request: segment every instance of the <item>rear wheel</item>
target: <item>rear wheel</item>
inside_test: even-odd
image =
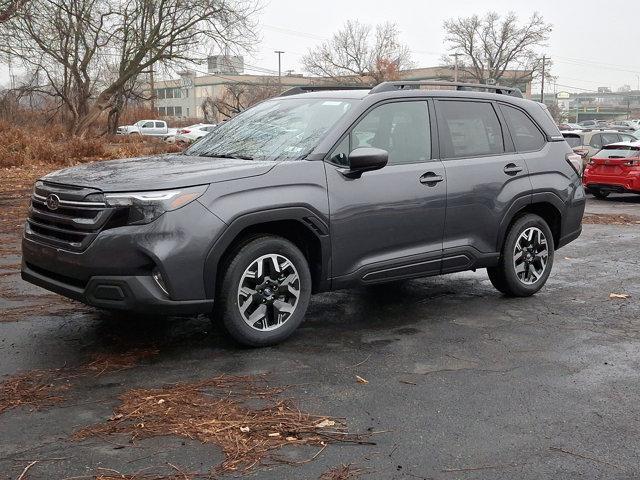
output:
[[[307,309],[311,293],[311,276],[306,259],[302,253],[294,244],[283,238],[275,236],[260,236],[249,241],[236,250],[226,268],[217,300],[217,318],[221,320],[226,330],[235,340],[244,345],[257,347],[276,344],[287,338],[302,322]]]
[[[521,297],[531,296],[540,290],[545,284],[551,272],[554,256],[553,236],[547,223],[539,216],[532,214],[526,214],[515,221],[509,230],[502,251],[499,265],[487,269],[490,280],[496,289],[507,295]]]
[[[590,189],[592,194],[598,199],[603,200],[607,198],[610,194],[611,192],[591,188],[593,189]]]

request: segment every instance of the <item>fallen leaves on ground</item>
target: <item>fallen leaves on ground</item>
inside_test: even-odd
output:
[[[52,406],[65,400],[65,393],[71,388],[73,380],[84,377],[101,375],[107,372],[115,372],[134,367],[142,360],[158,354],[158,349],[139,349],[127,352],[95,354],[90,362],[75,368],[71,367],[52,369],[34,370],[11,376],[0,383],[0,415],[10,409],[22,406],[35,410]]]
[[[130,390],[121,396],[121,404],[110,419],[103,423],[81,429],[74,436],[78,440],[115,434],[124,434],[134,439],[173,435],[219,446],[225,455],[224,461],[215,469],[215,473],[232,472],[245,473],[255,468],[280,464],[292,465],[306,463],[289,460],[278,453],[284,446],[312,446],[320,449],[310,461],[316,458],[329,443],[366,443],[361,436],[348,433],[343,422],[327,417],[302,412],[292,401],[278,398],[286,388],[269,386],[265,377],[239,376],[223,376],[192,383],[181,383],[159,388]]]
[[[640,217],[626,214],[585,214],[583,218],[583,223],[586,224],[613,225],[624,225],[628,226],[635,225],[640,225]]]
[[[349,464],[343,465],[336,467],[326,471],[319,478],[319,480],[348,480],[356,478],[366,473],[364,469],[357,468]]]
[[[628,294],[610,293],[609,298],[612,299],[626,299],[630,298],[630,295]]]
[[[362,384],[368,384],[369,382],[369,381],[358,375],[356,375],[356,379],[357,383]]]

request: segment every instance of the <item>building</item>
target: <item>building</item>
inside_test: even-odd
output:
[[[612,92],[610,88],[600,87],[597,91],[576,93],[563,92],[545,95],[545,103],[549,105],[556,103],[564,120],[577,123],[586,120],[623,120],[633,118],[640,118],[640,90]],[[533,95],[533,99],[539,101],[540,95]]]
[[[285,90],[291,87],[324,84],[335,85],[335,79],[288,74],[281,76],[281,87],[278,87],[278,77],[273,75],[257,75],[243,74],[244,64],[242,57],[213,56],[208,59],[208,74],[198,75],[193,72],[183,72],[179,79],[165,80],[157,82],[154,89],[154,105],[160,117],[178,117],[204,119],[205,115],[202,106],[206,99],[222,98],[229,90],[229,85],[240,84],[261,87]],[[413,69],[400,72],[400,80],[420,80],[453,81],[455,73],[451,67],[430,67]],[[502,83],[521,88],[526,97],[531,94],[531,83],[520,79],[526,76],[526,72],[518,71],[507,71],[504,77],[516,79],[513,81],[506,81]],[[461,70],[459,74],[459,82],[472,82],[470,76]],[[353,78],[345,78],[345,83],[356,83]]]

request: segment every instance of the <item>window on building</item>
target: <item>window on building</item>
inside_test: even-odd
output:
[[[165,97],[165,89],[157,89],[155,90],[156,94],[156,97],[159,99],[164,99]]]
[[[437,101],[437,107],[444,123],[440,126],[444,149],[447,158],[459,158],[500,154],[505,152],[502,129],[495,111],[491,103],[483,102],[455,101]]]
[[[162,116],[166,116],[166,111],[165,107],[159,107],[158,110],[159,115]]]
[[[190,108],[188,107],[186,107],[186,116],[189,117],[190,115]]]
[[[174,115],[178,117],[178,116],[182,116],[182,107],[180,106],[176,106],[174,109]]]
[[[179,88],[174,88],[173,90],[174,94],[174,98],[181,98],[181,89]]]
[[[166,107],[166,115],[170,117],[174,116],[174,107]]]

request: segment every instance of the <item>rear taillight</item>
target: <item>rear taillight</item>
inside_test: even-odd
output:
[[[179,134],[185,134],[190,133],[190,130],[186,129],[181,129],[176,132]]]
[[[633,167],[640,166],[640,159],[636,159],[634,160],[630,160],[624,163],[624,166]]]
[[[581,175],[582,171],[582,157],[579,155],[575,153],[568,153],[566,156],[566,160],[571,166],[578,175]]]

